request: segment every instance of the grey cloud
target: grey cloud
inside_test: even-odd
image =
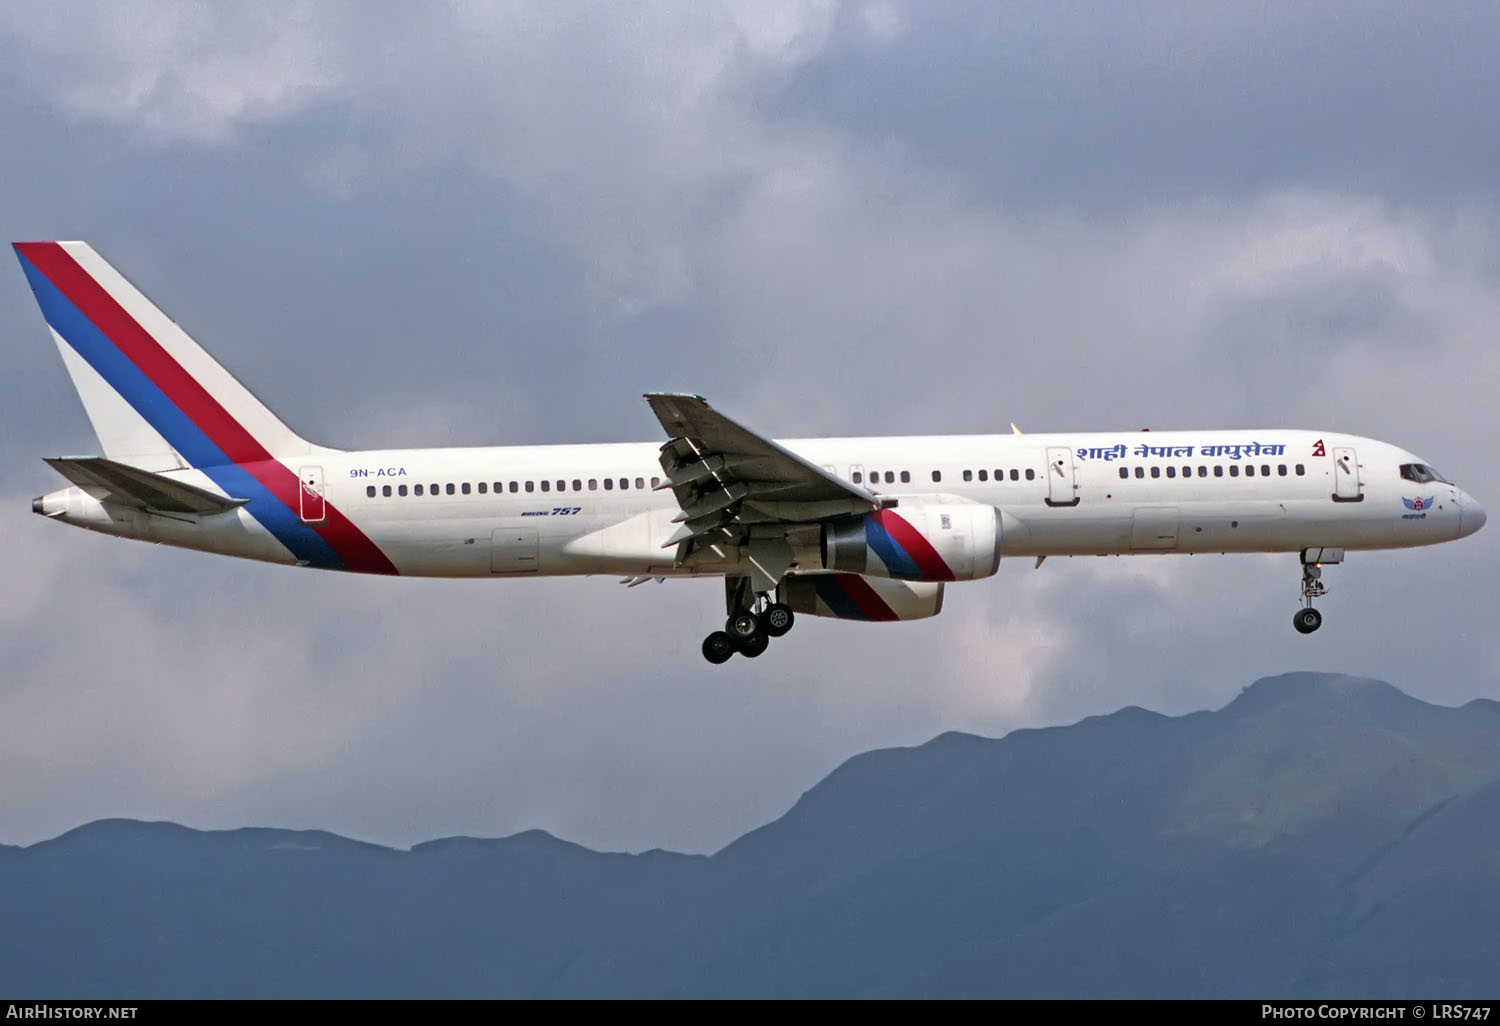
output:
[[[1038,80],[1107,56],[1116,78],[1007,94],[1007,103],[1069,145],[1032,150],[1045,204],[1011,206],[956,182],[950,167],[985,168],[997,151],[962,102],[994,94],[992,70],[963,55],[932,60],[955,14],[933,24],[925,7],[899,11],[897,32],[860,27],[871,7],[740,26],[721,12],[628,25],[495,22],[463,10],[391,24],[351,7],[331,44],[348,90],[228,120],[219,135],[142,133],[139,121],[59,107],[59,80],[2,61],[0,180],[18,201],[0,217],[8,237],[87,236],[300,430],[336,445],[646,440],[657,431],[637,395],[647,387],[690,388],[761,429],[785,435],[1067,429],[1295,424],[1365,432],[1418,450],[1492,506],[1500,501],[1493,465],[1497,222],[1487,193],[1460,190],[1446,171],[1403,193],[1399,157],[1366,146],[1367,178],[1329,174],[1263,117],[1200,88],[1214,70],[1166,64],[1149,18],[1083,45],[1072,16],[1029,14]],[[98,815],[166,816],[202,826],[318,826],[398,844],[444,833],[504,834],[538,825],[598,847],[710,849],[779,812],[840,759],[877,745],[917,743],[947,728],[993,733],[1141,704],[1173,711],[1222,704],[1252,677],[1302,666],[1371,673],[1443,702],[1495,692],[1500,659],[1480,596],[1498,564],[1494,529],[1449,547],[1360,556],[1332,573],[1327,627],[1311,639],[1291,633],[1297,571],[1289,556],[1005,563],[997,580],[952,588],[942,618],[891,627],[805,622],[764,658],[709,671],[695,651],[722,605],[712,581],[621,589],[607,579],[518,583],[371,580],[250,565],[88,536],[31,517],[26,500],[53,481],[37,456],[95,447],[19,272],[0,280],[0,335],[10,342],[0,389],[0,545],[16,583],[0,592],[0,635],[10,667],[0,701],[0,841],[31,841]],[[1204,157],[1178,177],[1152,174],[1157,145],[1070,170],[1068,146],[1105,151],[1123,131],[1088,104],[1119,91],[1118,104],[1169,98],[1249,129],[1290,171],[1222,175]],[[826,71],[838,63],[919,95],[934,138],[870,135]],[[1345,58],[1328,62],[1328,89],[1380,89],[1384,72]],[[1233,48],[1236,81],[1275,80],[1279,51]],[[1182,23],[1175,39],[1255,38],[1234,25]],[[1120,85],[1149,71],[1154,91],[1133,99]],[[1427,130],[1396,120],[1390,131],[1418,146]],[[1211,129],[1188,119],[1179,146]]]
[[[807,64],[786,87],[762,100],[774,115],[802,119],[848,134],[880,159],[916,161],[936,175],[955,168],[971,194],[997,206],[1083,205],[1097,210],[1194,195],[1244,195],[1297,184],[1429,199],[1466,195],[1493,200],[1500,141],[1487,127],[1500,73],[1492,56],[1500,44],[1500,11],[1485,3],[1414,6],[1400,3],[1263,4],[1245,7],[1091,3],[1065,5],[1026,2],[978,10],[966,4],[925,5],[900,47],[888,53],[857,47],[834,48]]]

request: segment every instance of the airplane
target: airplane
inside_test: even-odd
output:
[[[45,460],[71,484],[33,500],[35,514],[107,534],[274,563],[384,575],[510,578],[611,573],[630,586],[669,578],[723,578],[727,620],[702,641],[710,663],[760,655],[802,615],[858,621],[911,621],[940,613],[947,583],[990,578],[1006,558],[1170,553],[1297,553],[1303,571],[1294,629],[1308,635],[1321,626],[1322,570],[1350,552],[1437,544],[1474,534],[1487,520],[1481,505],[1421,457],[1384,441],[1328,431],[1282,429],[1046,434],[1011,434],[774,440],[726,416],[698,395],[658,392],[644,395],[664,434],[665,442],[349,451],[314,444],[300,437],[85,242],[17,242],[13,246],[104,454]]]

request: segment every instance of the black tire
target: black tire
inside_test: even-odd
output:
[[[795,620],[795,615],[790,606],[782,603],[771,603],[761,615],[761,624],[765,633],[774,639],[786,634],[793,627]]]
[[[762,632],[757,632],[741,640],[739,644],[739,652],[747,658],[754,658],[764,653],[769,645],[769,636]]]
[[[741,642],[752,635],[760,633],[760,624],[759,619],[753,612],[744,611],[733,615],[726,622],[726,632],[732,636],[736,642]]]
[[[1309,634],[1318,630],[1322,623],[1322,617],[1320,612],[1314,608],[1309,607],[1298,610],[1293,619],[1295,629],[1301,634]]]
[[[702,646],[702,652],[705,658],[712,664],[722,664],[732,657],[737,649],[735,642],[728,634],[722,631],[717,631],[708,635],[704,640]]]

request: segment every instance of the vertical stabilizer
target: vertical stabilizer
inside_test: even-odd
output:
[[[288,427],[86,242],[20,242],[13,245],[106,457],[154,471],[187,466],[204,467],[295,459],[309,454],[312,447]]]

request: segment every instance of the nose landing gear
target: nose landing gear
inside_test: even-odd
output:
[[[1314,600],[1324,597],[1328,589],[1321,579],[1323,564],[1336,564],[1342,561],[1344,550],[1332,548],[1310,548],[1302,550],[1301,557],[1302,566],[1301,607],[1293,616],[1293,626],[1300,634],[1309,634],[1318,630],[1322,624],[1322,615],[1313,605]]]

